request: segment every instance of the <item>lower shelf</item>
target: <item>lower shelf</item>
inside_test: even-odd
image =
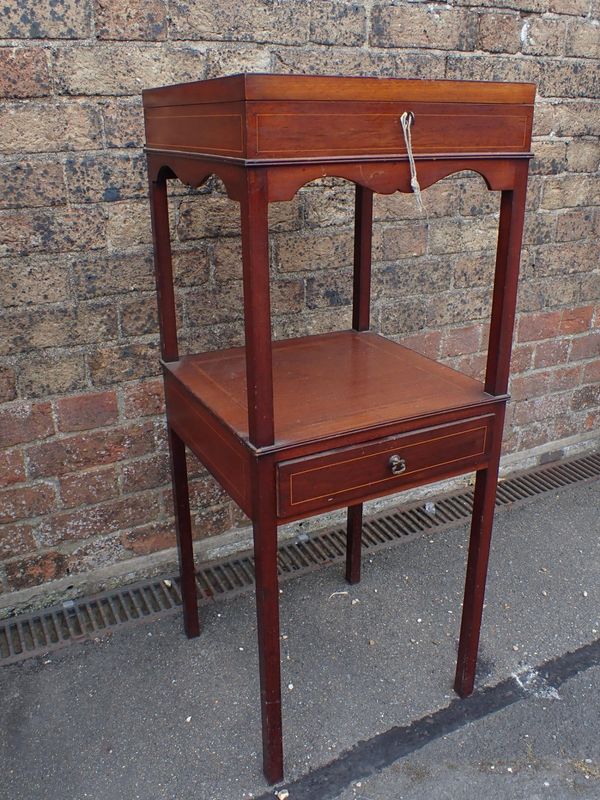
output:
[[[493,399],[485,392],[480,382],[371,332],[344,331],[335,333],[273,342],[273,357],[275,446],[288,446],[381,426],[401,420],[425,417],[446,411],[488,403]],[[165,369],[212,414],[242,440],[248,439],[245,363],[245,352],[242,347],[227,350],[188,356],[165,365]]]
[[[277,497],[278,521],[297,519],[480,468],[488,462],[493,444],[501,434],[501,409],[505,399],[488,396],[479,382],[373,333],[350,331],[273,343],[275,443],[257,451],[248,439],[244,348],[189,356],[165,365],[165,386],[169,424],[249,516],[253,513],[252,497],[258,463],[267,460]]]

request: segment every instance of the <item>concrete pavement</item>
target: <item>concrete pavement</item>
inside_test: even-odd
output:
[[[281,597],[282,656],[286,781],[291,800],[413,800],[545,798],[600,798],[600,645],[600,547],[599,482],[548,493],[527,505],[497,515],[482,637],[477,701],[490,705],[472,719],[451,692],[466,553],[466,529],[458,529],[411,541],[365,559],[362,582],[354,588],[345,585],[339,564],[285,583]],[[260,739],[254,601],[251,593],[205,608],[202,636],[187,642],[178,617],[120,631],[111,636],[0,670],[0,799],[5,800],[215,800],[273,796],[260,771]],[[536,669],[553,662],[562,678],[545,681]],[[448,715],[457,715],[456,727],[430,735]],[[411,750],[405,743],[425,728],[430,732]],[[505,690],[516,694],[509,704],[496,702]]]

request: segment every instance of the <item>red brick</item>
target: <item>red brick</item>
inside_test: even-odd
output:
[[[82,352],[69,352],[62,349],[50,355],[47,350],[25,354],[19,358],[19,377],[20,389],[24,396],[33,398],[37,397],[41,398],[54,394],[64,394],[83,390],[87,384],[84,356]]]
[[[124,547],[136,555],[144,555],[165,549],[175,547],[176,541],[174,522],[169,523],[157,523],[136,528],[121,535],[121,541]]]
[[[204,59],[206,74],[206,78],[220,77],[229,74],[270,72],[273,64],[277,67],[277,58],[273,60],[268,48],[258,47],[249,44],[238,46],[219,43],[214,46],[209,46],[205,53]],[[290,52],[294,52],[292,48],[285,48],[286,57]],[[296,71],[291,66],[288,72]]]
[[[594,307],[586,306],[557,311],[529,314],[521,316],[518,329],[518,341],[527,341],[553,339],[560,335],[580,333],[590,328]]]
[[[125,381],[149,377],[157,374],[159,370],[159,358],[158,347],[155,342],[148,342],[98,348],[88,358],[90,375],[93,385],[98,387]]]
[[[425,254],[427,247],[427,229],[419,220],[418,222],[405,222],[401,226],[375,225],[373,232],[373,259],[394,262],[399,258],[416,257]],[[352,239],[346,234],[349,247]],[[318,262],[313,260],[313,268]],[[431,246],[429,251],[434,252]]]
[[[566,309],[562,312],[562,316],[560,328],[560,332],[564,334],[573,334],[582,333],[590,328],[594,310],[592,306],[585,306],[576,308]]]
[[[0,109],[0,149],[5,153],[29,153],[60,152],[66,150],[82,150],[101,147],[101,117],[95,105],[79,101],[71,102],[58,102],[50,100],[46,102],[6,103]],[[49,224],[49,216],[44,221]]]
[[[516,403],[515,406],[514,417],[516,425],[524,425],[532,422],[550,419],[560,414],[566,414],[569,410],[570,397],[567,393],[562,394],[547,395]]]
[[[104,125],[108,147],[131,148],[141,147],[144,143],[144,135],[143,114],[141,104],[141,98],[121,98],[117,97],[108,99],[103,105]]]
[[[166,483],[169,479],[169,462],[167,453],[159,453],[123,465],[121,472],[122,476],[122,485],[124,493],[133,492],[156,487]]]
[[[600,411],[593,411],[586,415],[584,420],[583,425],[586,430],[594,431],[600,428]]]
[[[232,528],[246,528],[251,525],[251,521],[247,515],[241,510],[237,504],[233,503],[231,508],[232,520]]]
[[[569,339],[557,339],[540,342],[535,346],[534,361],[533,365],[535,369],[553,366],[565,363],[567,361],[569,349]]]
[[[377,304],[381,301],[392,304],[396,298],[402,299],[409,296],[428,295],[449,289],[452,285],[453,273],[452,264],[445,259],[435,258],[420,258],[413,260],[393,260],[376,267],[373,273],[371,293],[373,302]],[[340,292],[346,294],[351,293],[352,285],[351,273],[339,270],[335,273],[342,279],[339,288]],[[328,274],[323,272],[321,279],[325,287]],[[307,287],[309,287],[312,278],[307,278]]]
[[[46,438],[54,433],[54,425],[51,414],[51,407],[50,403],[31,404],[27,403],[22,403],[0,410],[0,447],[3,448],[18,444]]]
[[[43,163],[27,159],[5,162],[0,177],[0,208],[17,208],[21,206],[49,206],[60,205],[67,202],[67,195],[63,167],[59,161],[52,161]]]
[[[585,365],[583,372],[582,378],[582,382],[585,384],[597,382],[600,382],[600,358],[594,361]]]
[[[55,491],[52,485],[43,483],[30,486],[6,489],[0,492],[0,524],[26,518],[39,516],[47,513],[55,508]]]
[[[96,33],[99,39],[114,40],[165,40],[167,25],[165,0],[117,0],[95,0]]]
[[[77,208],[26,208],[12,209],[0,212],[0,255],[7,255],[37,253],[57,253],[73,251],[100,249],[105,246],[106,236],[105,206],[89,205]]]
[[[74,257],[71,263],[71,281],[74,292],[79,298],[86,298],[153,290],[154,282],[152,259],[147,255],[120,255],[111,253],[110,255],[98,254],[78,256]]]
[[[482,353],[472,354],[457,358],[453,361],[452,366],[459,371],[477,380],[482,381],[485,375],[486,361],[486,355]]]
[[[462,9],[454,9],[448,6],[439,6],[434,9],[421,6],[398,6],[383,3],[373,6],[370,41],[375,47],[406,47],[408,42],[414,48],[438,48],[448,50],[471,50],[475,43],[477,17]]]
[[[192,534],[194,539],[198,541],[210,536],[216,535],[230,529],[232,524],[231,519],[231,509],[229,504],[208,509],[203,509],[198,513],[194,514],[192,518]]]
[[[556,241],[570,241],[593,238],[595,231],[594,208],[580,208],[582,209],[571,210],[564,213],[559,216],[557,222]]]
[[[120,302],[119,309],[122,333],[125,338],[139,337],[148,334],[155,334],[159,331],[156,298],[155,294],[147,294],[133,293]]]
[[[10,401],[16,398],[17,393],[16,390],[16,376],[14,370],[9,367],[0,366],[0,402]]]
[[[482,333],[482,325],[473,325],[456,329],[446,330],[442,345],[442,357],[449,357],[469,354],[479,351],[481,343]]]
[[[311,309],[319,308],[338,307],[352,304],[352,272],[345,270],[336,270],[317,273],[306,280],[306,306]]]
[[[65,432],[79,431],[102,427],[117,421],[118,415],[117,398],[114,391],[76,396],[58,400],[56,404],[57,421],[59,430]]]
[[[510,385],[510,393],[513,400],[518,401],[541,395],[546,391],[546,373],[538,372],[522,375],[515,375],[511,376]]]
[[[65,301],[69,298],[69,279],[68,272],[65,268],[64,258],[32,257],[9,259],[0,265],[0,283],[3,287],[3,307],[27,306]]]
[[[210,261],[211,251],[206,242],[199,241],[192,249],[176,250],[173,254],[173,267],[175,275],[175,283],[177,287],[197,287],[206,283],[210,275]],[[217,280],[241,279],[241,242],[237,239],[224,239],[216,242],[213,250],[215,267],[215,276]],[[238,261],[238,269],[231,263],[224,262],[223,258],[227,259],[226,253],[232,249],[232,243],[237,251],[239,244]]]
[[[540,69],[536,60],[496,55],[473,55],[448,53],[447,61],[446,78],[457,80],[473,79],[476,74],[478,80],[507,81],[529,81],[538,82]]]
[[[578,365],[571,367],[558,367],[547,372],[547,388],[550,392],[570,389],[577,385],[580,381],[580,367]]]
[[[600,358],[600,331],[595,331],[581,337],[573,338],[569,360],[573,361],[590,358]]]
[[[26,523],[21,523],[17,524],[5,524],[0,527],[0,559],[11,558],[15,556],[30,552],[36,550],[36,544],[33,535],[33,526]]]
[[[479,18],[478,49],[494,52],[517,53],[520,47],[520,35],[523,22],[518,13],[509,11],[504,13],[483,13]]]
[[[57,514],[44,520],[37,530],[37,538],[42,546],[50,547],[66,541],[84,540],[94,536],[110,534],[137,525],[153,521],[159,514],[158,498],[155,494],[145,493],[65,513]]]
[[[597,20],[592,19],[590,20],[574,20],[570,21],[568,34],[567,36],[566,51],[568,55],[593,58],[597,59],[600,54],[600,27]]]
[[[557,176],[548,176],[544,182],[542,208],[550,210],[558,210],[568,207],[576,208],[576,207],[597,205],[600,201],[600,190],[594,175],[564,174]]]
[[[114,306],[98,303],[87,303],[74,307],[51,307],[35,308],[4,315],[0,319],[0,354],[4,355],[43,350],[50,347],[66,347],[117,338],[118,332],[117,310]]]
[[[538,85],[539,94],[546,97],[597,97],[599,92],[597,78],[597,67],[595,62],[583,60],[550,59],[539,59],[542,68]]]
[[[94,471],[79,472],[61,478],[59,482],[61,499],[64,507],[71,508],[83,505],[92,505],[116,497],[119,493],[116,468],[111,466]]]
[[[600,387],[599,383],[594,385],[580,387],[574,391],[571,404],[571,408],[575,411],[578,411],[591,408],[600,405]]]
[[[404,337],[400,341],[401,344],[429,358],[439,358],[442,335],[440,331],[429,331]]]
[[[338,233],[337,232],[310,236],[305,233],[273,237],[275,242],[277,258],[281,271],[286,272],[294,272],[311,270],[316,267],[323,268],[337,268],[351,265],[353,260],[353,249],[351,237],[347,232]]]
[[[125,387],[124,393],[125,407],[125,416],[129,418],[133,418],[163,414],[165,409],[163,383],[162,379],[146,381],[135,385]]]
[[[8,450],[0,453],[0,487],[4,487],[16,483],[25,481],[25,471],[23,453],[21,450]]]
[[[49,552],[8,562],[4,566],[9,589],[15,591],[45,583],[64,577],[67,573],[67,556],[57,552]]]
[[[511,395],[516,400],[526,399],[558,391],[571,389],[579,383],[580,370],[579,366],[560,367],[550,370],[534,372],[529,374],[514,376],[511,382]]]
[[[573,101],[567,100],[560,102],[553,101],[536,103],[536,112],[534,120],[534,136],[554,135],[559,136],[574,136],[597,135],[597,104],[587,100]]]
[[[196,479],[190,481],[190,503],[193,510],[201,510],[209,506],[215,506],[224,504],[229,500],[229,496],[212,475],[207,472],[205,468],[202,468],[203,475]],[[172,500],[170,500],[169,509],[172,505]]]
[[[522,315],[519,321],[517,338],[518,342],[537,340],[550,339],[556,337],[559,333],[562,316],[562,311],[554,311]]]
[[[552,55],[560,55],[564,50],[564,43],[566,32],[566,25],[563,19],[532,17],[526,19],[521,35],[523,53],[529,54]]]
[[[511,359],[511,374],[518,374],[526,371],[531,368],[531,364],[534,348],[530,345],[518,345],[513,348]]]
[[[530,165],[530,172],[533,174],[539,174],[543,175],[559,173],[565,171],[567,160],[566,154],[567,148],[566,143],[561,141],[536,141],[534,144],[534,158]],[[533,215],[533,219],[536,219],[537,215]]]
[[[366,13],[363,6],[353,2],[320,2],[311,5],[310,34],[310,40],[321,44],[332,45],[359,46],[366,40]]]
[[[23,98],[44,96],[50,94],[51,88],[45,49],[39,48],[18,48],[2,47],[0,51],[0,97],[6,97]]]
[[[554,428],[548,421],[536,422],[519,430],[519,450],[524,451],[541,445],[546,444],[554,438]]]
[[[86,0],[52,0],[52,2],[39,2],[39,0],[18,0],[4,5],[0,19],[0,38],[39,39],[49,38],[66,39],[84,38],[90,35],[91,11],[89,4]]]
[[[249,41],[262,43],[303,44],[308,40],[309,11],[307,4],[299,2],[274,3],[267,6],[259,0],[247,0],[243,4],[232,0],[220,0],[219,4],[208,0],[195,0],[191,12],[189,3],[179,2],[170,4],[170,38],[178,40],[239,41]]]
[[[152,424],[148,422],[140,425],[135,425],[107,431],[102,431],[77,435],[31,447],[27,450],[31,473],[33,477],[62,475],[75,471],[116,462],[128,458],[144,455],[154,449],[154,432]]]
[[[97,536],[82,542],[72,549],[68,558],[68,568],[70,573],[77,573],[107,565],[129,558],[129,554],[122,545],[118,533],[102,536]]]
[[[149,46],[142,42],[128,42],[125,46],[118,42],[97,42],[93,47],[60,47],[55,49],[53,63],[53,74],[57,91],[63,94],[78,96],[102,95],[106,96],[123,95],[139,96],[142,87],[196,80],[202,75],[203,69],[199,61],[204,54],[200,49],[183,46]]]
[[[568,15],[585,16],[588,14],[590,4],[588,0],[549,0],[548,7],[543,9],[551,12],[551,13]]]

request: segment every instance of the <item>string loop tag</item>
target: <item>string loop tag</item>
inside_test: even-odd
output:
[[[410,185],[416,198],[418,207],[421,213],[425,213],[424,205],[422,201],[421,190],[417,175],[416,166],[412,148],[411,127],[414,122],[414,115],[412,111],[405,112],[400,116],[400,121],[402,128],[409,161],[411,177]]]

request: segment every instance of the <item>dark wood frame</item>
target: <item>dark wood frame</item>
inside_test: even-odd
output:
[[[198,636],[199,626],[185,455],[186,444],[195,452],[252,520],[254,534],[264,773],[271,784],[283,778],[277,556],[277,524],[334,507],[336,491],[348,507],[347,581],[359,581],[363,500],[476,469],[475,492],[455,686],[458,695],[465,696],[473,691],[506,401],[525,203],[534,87],[528,84],[487,84],[435,81],[375,81],[366,79],[236,76],[144,92],[148,165],[160,327],[185,627],[188,637]],[[328,432],[298,434],[293,442],[278,438],[274,408],[274,346],[271,339],[268,208],[271,202],[291,199],[302,185],[321,176],[340,176],[356,183],[353,303],[353,332],[344,341],[315,336],[314,347],[324,348],[365,341],[387,348],[369,332],[372,211],[373,193],[410,192],[410,169],[399,126],[396,144],[389,117],[420,108],[433,127],[419,139],[420,112],[416,112],[415,149],[419,180],[423,189],[452,173],[469,169],[483,176],[489,189],[501,191],[500,220],[485,384],[462,402],[439,409],[400,410],[375,424]],[[179,357],[167,203],[167,180],[175,177],[197,188],[213,173],[223,180],[229,196],[240,204],[243,257],[245,350],[227,352],[227,358],[244,360],[247,397],[247,426],[233,424],[224,407],[204,397],[202,383],[190,378],[195,362]],[[341,153],[334,129],[322,152],[303,151],[302,113],[342,112],[344,120],[358,120],[348,135],[356,141],[357,153]],[[335,464],[341,485],[323,502],[304,499],[295,513],[285,499],[305,463],[317,474],[319,464]],[[395,479],[388,475],[389,442],[414,449],[417,465]],[[380,124],[393,152],[369,152],[365,130]],[[350,483],[350,462],[362,462],[369,474],[363,494]],[[461,147],[466,118],[482,125],[475,147]],[[269,154],[261,156],[261,119],[268,118]],[[216,150],[220,134],[231,153]],[[444,137],[434,136],[440,119],[445,125]],[[446,461],[438,455],[445,445],[451,451]],[[489,130],[482,121],[487,114],[494,118]],[[497,144],[506,130],[506,147]],[[431,371],[444,369],[429,361]]]

